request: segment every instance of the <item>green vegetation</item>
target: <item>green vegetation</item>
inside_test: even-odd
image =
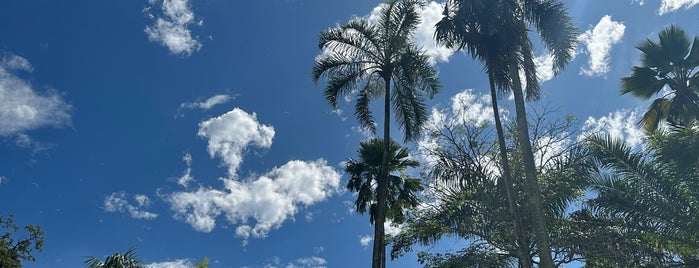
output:
[[[675,127],[684,127],[691,126],[699,116],[699,73],[696,69],[699,65],[699,36],[695,36],[692,42],[681,28],[673,25],[663,30],[658,34],[659,40],[658,42],[649,39],[638,45],[637,49],[642,52],[641,56],[642,66],[633,67],[632,75],[622,78],[622,94],[630,93],[638,98],[649,99],[659,93],[665,94],[653,102],[643,116],[641,122],[647,131],[652,131],[657,129],[660,122],[664,121]],[[670,93],[660,92],[666,87],[670,89]]]
[[[378,196],[374,186],[380,177],[383,156],[384,142],[378,138],[360,143],[359,160],[349,159],[345,165],[345,172],[350,176],[347,186],[348,190],[359,193],[355,202],[355,209],[362,214],[366,213],[368,208],[371,224],[375,222],[377,212]],[[419,204],[419,200],[415,193],[424,189],[419,180],[402,173],[408,168],[414,168],[419,166],[419,162],[409,159],[409,153],[407,148],[400,148],[396,142],[391,141],[389,145],[389,178],[387,182],[386,209],[386,218],[397,224],[403,223],[405,219],[404,211],[415,207]]]
[[[529,211],[534,216],[536,240],[542,267],[553,267],[550,252],[546,223],[530,138],[522,86],[519,73],[523,71],[526,82],[526,94],[528,99],[535,100],[539,98],[540,92],[533,56],[533,49],[529,37],[530,27],[535,28],[552,55],[554,72],[560,71],[571,59],[576,40],[576,32],[564,6],[557,1],[471,0],[451,0],[446,4],[444,18],[437,25],[436,36],[438,41],[451,48],[463,49],[485,64],[489,79],[501,154],[504,175],[510,207],[515,205],[511,202],[514,198],[510,184],[511,178],[505,147],[503,133],[498,114],[496,94],[496,87],[502,91],[511,91],[515,98],[517,135],[526,177],[525,182]],[[524,243],[516,209],[511,209],[519,243]],[[525,267],[532,267],[525,257],[524,244],[520,248],[520,255],[524,261],[521,265]]]
[[[396,120],[401,128],[405,141],[414,141],[419,137],[423,124],[428,120],[424,95],[433,96],[440,87],[434,67],[429,63],[428,56],[419,48],[412,43],[411,38],[420,21],[417,7],[424,4],[424,1],[412,0],[400,1],[390,0],[382,6],[379,21],[375,25],[363,18],[355,18],[338,27],[331,28],[320,33],[318,48],[328,54],[317,59],[313,68],[312,77],[315,83],[325,76],[328,80],[325,90],[325,97],[333,108],[337,108],[339,97],[358,91],[355,114],[363,128],[376,132],[375,122],[369,107],[370,100],[384,96],[383,141],[390,140],[391,109],[396,113]],[[380,174],[376,182],[376,208],[374,220],[375,234],[373,247],[372,268],[385,268],[385,235],[384,224],[387,214],[389,167],[389,143],[384,143]]]
[[[92,256],[86,258],[84,262],[88,268],[146,268],[142,260],[136,256],[134,248],[129,248],[125,253],[118,252],[113,254],[106,257],[104,261]]]
[[[5,217],[0,215],[0,229],[4,232],[0,237],[0,267],[7,268],[15,268],[22,267],[22,261],[36,261],[32,251],[41,251],[43,247],[45,234],[41,227],[36,225],[28,225],[23,228],[26,232],[26,234],[17,234],[19,228],[14,222],[13,215]]]

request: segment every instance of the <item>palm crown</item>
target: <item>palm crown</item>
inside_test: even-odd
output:
[[[659,39],[657,42],[649,39],[636,46],[642,53],[641,58],[642,66],[634,66],[630,76],[622,78],[622,85],[621,90],[622,94],[630,93],[637,97],[648,99],[661,92],[662,89],[667,87],[671,92],[655,100],[643,116],[641,122],[648,131],[656,130],[661,121],[666,121],[671,125],[681,127],[691,125],[699,116],[699,73],[696,69],[699,65],[699,35],[691,42],[683,30],[673,25],[661,31],[658,35]]]
[[[337,109],[339,97],[357,93],[355,113],[362,126],[375,132],[375,122],[369,108],[370,101],[380,96],[393,85],[393,93],[390,97],[392,107],[396,114],[397,120],[403,131],[405,140],[416,140],[420,132],[420,128],[427,120],[426,106],[423,99],[423,95],[433,96],[440,87],[435,70],[431,65],[428,57],[422,50],[412,43],[410,38],[420,21],[416,7],[421,1],[410,0],[401,2],[391,1],[385,3],[379,20],[376,25],[362,18],[354,18],[342,25],[324,31],[320,34],[319,47],[325,53],[318,57],[313,68],[312,77],[315,82],[324,77],[328,78],[324,96],[333,107]]]

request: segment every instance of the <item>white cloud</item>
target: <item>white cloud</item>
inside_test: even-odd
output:
[[[295,267],[306,268],[325,268],[327,263],[328,262],[324,259],[316,256],[315,256],[310,257],[297,259],[295,262],[301,266],[291,266],[287,265],[287,268]],[[295,264],[291,264],[289,265],[293,265]]]
[[[105,198],[104,203],[104,210],[108,212],[128,212],[132,218],[138,219],[142,219],[151,220],[156,218],[157,214],[150,212],[143,210],[148,207],[150,203],[150,201],[148,197],[144,195],[135,195],[134,199],[138,205],[132,205],[127,199],[126,193],[122,192],[114,192]]]
[[[235,98],[230,95],[224,94],[220,94],[211,97],[206,100],[202,102],[188,102],[180,104],[180,110],[185,108],[190,109],[195,109],[195,108],[204,110],[208,110],[217,105],[226,103]]]
[[[637,3],[641,6],[643,6],[645,2],[644,0],[632,0],[632,3]]]
[[[360,244],[365,247],[368,247],[369,245],[373,240],[373,236],[368,234],[367,235],[361,236],[360,239]]]
[[[620,43],[625,31],[625,26],[623,23],[616,21],[612,21],[611,16],[605,14],[594,28],[586,31],[578,37],[580,41],[584,45],[586,50],[590,57],[588,62],[588,66],[582,68],[580,74],[591,77],[594,76],[602,76],[609,71],[610,55],[609,55],[613,45]]]
[[[251,145],[255,145],[261,148],[269,148],[272,144],[272,140],[275,134],[274,128],[270,126],[258,124],[255,113],[249,114],[238,108],[235,109],[225,114],[200,123],[200,128],[198,134],[201,137],[208,138],[208,150],[211,157],[220,156],[228,167],[229,175],[234,176],[243,160],[243,149]]]
[[[30,63],[24,58],[11,54],[2,58],[0,62],[0,137],[18,134],[27,131],[48,126],[58,127],[70,125],[71,121],[70,111],[72,107],[64,101],[58,92],[52,91],[41,93],[36,92],[30,83],[22,79],[14,73],[18,71],[24,71],[28,72],[32,70]]]
[[[188,260],[184,259],[180,259],[180,260],[171,261],[167,262],[157,262],[146,265],[147,268],[188,268],[193,267],[193,264]]]
[[[184,173],[179,179],[178,177],[177,183],[181,185],[186,188],[187,188],[190,182],[194,180],[192,176],[191,175],[191,167],[192,159],[191,155],[188,153],[184,155],[182,159],[185,163],[187,167],[186,168]]]
[[[678,9],[683,8],[688,9],[698,4],[699,4],[699,0],[662,0],[661,5],[658,11],[658,14],[661,15],[678,10]]]
[[[236,235],[244,239],[251,237],[258,238],[266,237],[269,230],[278,229],[285,220],[297,213],[300,206],[309,206],[325,199],[335,192],[339,186],[340,176],[334,169],[328,166],[325,160],[320,159],[312,162],[292,161],[267,173],[253,180],[245,181],[239,181],[234,179],[222,178],[225,189],[221,190],[208,188],[200,188],[194,192],[181,192],[172,194],[169,200],[177,217],[183,219],[198,231],[209,232],[215,227],[216,219],[219,215],[224,214],[229,222],[235,224],[240,223],[236,230]],[[254,227],[248,224],[249,219],[255,219]]]
[[[283,222],[295,215],[301,207],[309,206],[326,199],[331,195],[338,191],[341,176],[323,159],[312,161],[293,160],[264,174],[243,180],[238,179],[237,169],[242,162],[244,149],[251,145],[266,148],[270,147],[275,133],[273,128],[259,123],[255,116],[237,108],[221,116],[204,121],[200,125],[199,136],[207,138],[209,152],[212,157],[219,156],[228,168],[228,176],[219,179],[223,184],[223,190],[209,187],[200,187],[195,191],[173,193],[167,198],[175,212],[175,217],[189,223],[196,231],[209,232],[214,229],[217,217],[224,215],[228,222],[238,225],[235,232],[237,236],[244,239],[244,245],[249,237],[258,238],[266,237],[269,231],[280,228]]]
[[[434,38],[434,32],[436,23],[442,20],[443,6],[437,2],[431,1],[424,6],[419,8],[419,13],[421,21],[413,35],[413,40],[417,46],[423,48],[433,64],[439,61],[442,62],[447,62],[449,58],[455,51],[446,47],[438,46]],[[381,9],[384,4],[380,4],[372,10],[372,11],[367,17],[368,20],[373,23],[377,23],[380,17]]]
[[[191,30],[188,28],[193,24],[202,25],[204,21],[195,22],[195,16],[190,5],[189,0],[149,0],[149,6],[145,10],[146,14],[155,21],[153,25],[146,26],[145,31],[150,41],[154,42],[158,42],[167,47],[171,53],[178,55],[188,56],[200,49],[202,45],[198,39],[192,36]],[[160,7],[162,14],[156,14],[150,10]]]
[[[547,54],[534,58],[534,62],[536,67],[536,71],[537,77],[540,83],[542,83],[551,80],[554,76],[553,66],[553,62],[554,58],[552,54],[548,53]],[[521,79],[522,83],[526,83],[525,79]],[[524,73],[521,73],[520,76],[522,78],[524,77]],[[523,87],[526,85],[522,85]]]
[[[630,110],[622,109],[610,113],[607,115],[599,118],[589,117],[584,123],[582,133],[578,139],[579,140],[590,135],[601,133],[609,134],[612,138],[624,140],[628,145],[633,147],[641,145],[644,137],[644,132],[638,124],[641,114],[635,110]]]
[[[458,123],[473,125],[481,125],[487,123],[491,123],[494,121],[494,117],[491,102],[491,96],[487,94],[475,93],[473,89],[466,89],[454,95],[451,99],[451,112],[452,120],[454,120]]]
[[[4,176],[0,176],[0,185],[2,185],[8,182],[8,178]]]

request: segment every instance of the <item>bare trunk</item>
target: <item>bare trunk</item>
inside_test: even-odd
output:
[[[530,212],[532,217],[534,234],[540,260],[539,267],[547,268],[551,268],[555,267],[551,256],[551,248],[549,243],[548,234],[541,193],[537,177],[537,172],[533,155],[530,138],[528,132],[528,125],[525,105],[521,82],[519,78],[519,71],[516,64],[511,67],[511,74],[513,82],[512,87],[515,102],[517,126],[517,136],[521,151],[525,175],[525,184]]]
[[[526,238],[518,208],[516,203],[516,199],[511,172],[511,168],[508,159],[504,134],[499,114],[497,98],[497,93],[495,88],[493,75],[488,71],[490,86],[492,104],[494,115],[495,124],[498,140],[502,169],[503,172],[502,179],[505,186],[506,196],[510,212],[512,215],[515,235],[517,240],[519,261],[521,267],[529,268],[533,267],[529,253],[529,244]]]
[[[390,79],[384,79],[385,85],[384,122],[384,131],[383,140],[384,146],[382,164],[380,174],[377,183],[377,206],[376,217],[374,222],[375,226],[375,234],[373,248],[372,268],[385,268],[386,264],[385,247],[385,232],[384,228],[388,175],[388,167],[390,135]]]

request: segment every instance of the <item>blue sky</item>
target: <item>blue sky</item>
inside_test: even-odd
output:
[[[214,267],[367,267],[371,259],[369,217],[350,212],[351,193],[344,191],[345,179],[341,173],[340,162],[355,155],[359,140],[367,138],[356,126],[350,103],[343,104],[340,111],[333,111],[322,96],[323,84],[313,85],[310,76],[320,31],[358,15],[369,18],[381,1],[260,0],[251,2],[215,0],[70,1],[25,0],[0,3],[0,210],[0,215],[14,214],[18,224],[39,224],[47,231],[45,248],[28,267],[81,267],[85,256],[100,257],[135,246],[139,255],[153,267],[183,267],[208,255]],[[537,50],[544,92],[562,115],[571,114],[580,120],[581,132],[606,131],[637,145],[639,132],[635,122],[647,103],[619,93],[619,82],[639,61],[639,53],[633,46],[675,22],[693,36],[699,34],[698,0],[592,1],[564,1],[581,32],[577,56],[559,77],[546,76],[546,50]],[[484,114],[477,109],[484,101],[478,95],[487,92],[487,80],[481,66],[462,54],[433,46],[430,29],[442,13],[438,2],[431,2],[423,9],[424,23],[414,38],[433,58],[445,88],[430,103],[435,111],[457,109],[455,99],[469,100],[470,115]],[[418,267],[414,253],[388,264],[392,267]],[[447,243],[433,250],[455,249],[456,244]],[[505,95],[502,102],[512,105]]]

